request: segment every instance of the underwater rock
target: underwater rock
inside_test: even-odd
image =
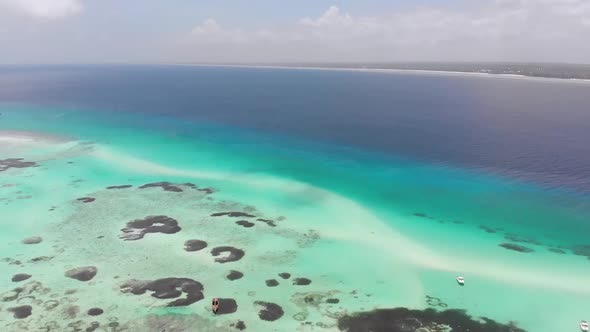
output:
[[[233,327],[234,327],[238,330],[242,331],[246,329],[246,326],[244,322],[240,320],[237,323],[229,325]]]
[[[22,240],[21,243],[26,244],[38,244],[42,242],[42,237],[30,237]]]
[[[429,306],[434,307],[438,307],[445,308],[449,306],[445,303],[439,298],[427,295],[426,296],[426,302]]]
[[[45,262],[50,260],[54,258],[53,256],[41,256],[29,260],[28,262],[31,263]]]
[[[269,226],[272,227],[276,227],[276,223],[272,220],[268,219],[259,219],[261,218],[257,219],[257,221],[260,221],[265,223]]]
[[[16,274],[12,277],[11,281],[14,282],[20,282],[28,279],[31,278],[31,275],[27,274]]]
[[[28,297],[32,295],[44,295],[49,293],[51,289],[43,287],[43,286],[40,282],[36,281],[29,281],[23,285],[6,292],[0,294],[0,302],[9,302],[17,300],[17,301],[23,298]]]
[[[126,227],[120,230],[124,233],[119,236],[126,241],[131,241],[143,239],[146,234],[151,233],[173,234],[179,232],[182,228],[178,226],[178,222],[174,219],[166,216],[161,215],[159,216],[148,216],[143,219],[138,219],[128,222]]]
[[[6,310],[12,313],[13,313],[14,318],[19,319],[23,319],[29,317],[32,313],[32,307],[29,305],[22,305],[24,306],[12,307]]]
[[[70,305],[63,310],[64,316],[68,319],[75,319],[80,311],[80,306]]]
[[[548,250],[554,253],[561,254],[566,254],[566,251],[562,249],[556,248],[548,248]]]
[[[235,313],[237,310],[238,306],[235,300],[230,298],[220,298],[218,299],[219,303],[219,308],[216,314],[218,315]]]
[[[537,245],[542,245],[542,243],[532,238],[530,238],[511,233],[506,233],[504,237],[507,240],[512,242],[523,243],[527,243]]]
[[[110,186],[105,188],[109,190],[118,189],[125,189],[133,187],[132,185],[114,185],[116,186]]]
[[[266,286],[271,287],[275,287],[279,285],[279,282],[275,279],[270,279],[265,281],[266,285]]]
[[[251,215],[247,213],[241,212],[219,212],[217,213],[213,213],[209,216],[216,217],[224,216],[233,217],[244,217],[249,218],[256,217],[253,215]]]
[[[212,194],[216,192],[217,191],[213,188],[208,187],[204,188],[200,188],[196,190],[206,193],[204,194]]]
[[[534,252],[534,250],[530,248],[514,244],[508,243],[501,243],[503,244],[499,244],[499,246],[509,250],[517,251],[518,252],[527,253]]]
[[[69,270],[65,272],[65,276],[69,278],[76,279],[76,280],[85,282],[93,279],[97,273],[97,268],[93,266],[88,266],[86,267],[80,267]]]
[[[95,201],[95,198],[89,197],[81,197],[83,198],[78,198],[77,200],[83,203],[90,203]]]
[[[103,314],[104,312],[104,310],[100,308],[92,308],[88,310],[87,314],[91,316],[98,316]]]
[[[192,252],[199,251],[207,247],[207,242],[201,240],[197,240],[195,239],[193,240],[187,240],[184,244],[184,250],[188,252]]]
[[[496,230],[493,229],[489,227],[484,225],[481,225],[478,227],[488,233],[492,233],[490,234],[496,233]]]
[[[260,319],[266,321],[275,321],[279,319],[284,315],[284,311],[280,305],[274,303],[262,301],[255,301],[254,304],[262,307],[258,313]]]
[[[0,159],[0,172],[5,171],[11,168],[23,168],[34,167],[38,166],[36,162],[34,162],[22,161],[25,159],[21,158],[9,158],[7,159]]]
[[[100,326],[100,323],[96,321],[94,321],[89,324],[91,325],[84,330],[87,332],[93,332],[97,330]]]
[[[239,249],[229,246],[220,246],[222,247],[217,247],[212,249],[211,252],[212,256],[216,257],[225,252],[229,252],[229,255],[225,257],[216,258],[214,262],[221,263],[225,263],[237,261],[241,259],[245,254],[244,250]]]
[[[129,280],[121,286],[121,292],[130,292],[135,295],[140,295],[144,294],[148,291],[152,292],[151,296],[160,299],[167,299],[178,298],[184,293],[186,293],[185,298],[180,298],[168,303],[166,306],[168,307],[187,306],[203,299],[204,298],[203,291],[204,289],[201,283],[191,279],[185,278],[165,278],[152,281]]]
[[[51,310],[59,306],[59,302],[55,300],[48,300],[42,304],[45,310]]]
[[[590,245],[586,244],[587,245],[577,245],[572,247],[572,249],[571,249],[574,254],[580,256],[585,256],[589,258],[590,260]]]
[[[454,332],[524,332],[526,331],[511,324],[504,325],[483,317],[480,319],[473,319],[462,310],[448,310],[439,312],[433,309],[419,310],[412,310],[405,308],[394,308],[392,309],[377,309],[372,311],[355,313],[350,315],[346,315],[338,319],[338,327],[340,331],[355,332],[364,332],[368,331],[377,332],[403,332],[426,331],[444,331],[443,326],[448,326]]]
[[[183,192],[183,190],[177,185],[175,185],[169,182],[157,182],[155,183],[150,183],[140,186],[139,189],[153,188],[157,188],[157,187],[161,188],[165,191],[172,192]]]
[[[236,221],[235,223],[244,227],[245,228],[249,228],[254,226],[255,224],[246,220],[238,220],[240,221]]]
[[[283,272],[278,274],[281,278],[285,279],[289,279],[291,276],[291,274],[286,272]]]
[[[306,278],[295,278],[293,281],[293,285],[303,285],[303,286],[311,284],[312,281],[310,279]]]
[[[231,281],[237,280],[242,278],[244,274],[242,272],[234,270],[230,270],[230,271],[226,276],[227,279]]]

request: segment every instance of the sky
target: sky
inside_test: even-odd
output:
[[[11,0],[0,0],[0,63],[159,63],[163,62],[224,63],[345,62],[448,61],[502,61],[590,63],[590,0],[301,0]]]

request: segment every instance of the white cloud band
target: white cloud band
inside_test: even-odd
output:
[[[590,33],[590,0],[489,0],[483,5],[475,6],[447,7],[421,7],[383,16],[356,17],[342,11],[336,6],[331,7],[318,18],[304,18],[293,24],[280,27],[269,27],[264,30],[225,29],[212,19],[195,28],[192,35],[193,43],[223,45],[236,49],[237,45],[247,54],[249,47],[265,47],[267,52],[282,53],[277,48],[286,45],[297,45],[299,55],[308,58],[315,54],[320,58],[342,60],[342,50],[348,50],[351,57],[380,60],[410,59],[427,60],[439,56],[439,60],[451,59],[476,60],[490,59],[505,60],[535,56],[541,61],[554,59],[558,53],[555,48],[558,44],[567,55],[561,57],[561,61],[576,61],[575,53],[584,54],[590,59],[590,44],[586,41]]]
[[[58,19],[78,14],[82,9],[82,5],[79,0],[0,0],[0,7],[13,12],[35,18],[46,19]]]

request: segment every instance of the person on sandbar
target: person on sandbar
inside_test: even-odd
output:
[[[213,298],[212,303],[212,310],[214,314],[216,314],[219,308],[219,303],[218,298]]]

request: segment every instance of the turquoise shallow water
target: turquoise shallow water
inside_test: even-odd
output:
[[[590,314],[588,277],[590,262],[581,248],[588,243],[590,207],[588,196],[564,190],[546,190],[534,185],[440,164],[430,164],[363,151],[349,146],[338,146],[203,122],[192,123],[168,117],[131,113],[108,113],[76,108],[2,106],[0,159],[17,158],[38,162],[39,167],[9,169],[0,173],[2,221],[0,225],[0,251],[5,259],[0,275],[1,302],[0,323],[9,331],[33,330],[40,327],[57,331],[89,327],[95,320],[103,330],[155,331],[168,323],[169,330],[236,330],[230,325],[243,320],[248,330],[301,331],[338,330],[338,318],[357,312],[383,308],[405,307],[413,309],[463,309],[474,317],[484,316],[504,324],[511,322],[528,331],[576,331],[578,322]],[[130,279],[151,280],[169,277],[187,277],[203,283],[205,299],[186,307],[166,308],[167,300],[121,292],[121,285]],[[182,230],[173,234],[146,234],[143,240],[124,241],[118,237],[128,221],[152,215],[165,215],[177,220]],[[224,264],[215,263],[209,249],[226,244],[246,251],[242,260]],[[276,222],[276,228],[250,217],[253,228],[238,227],[230,217],[211,217],[211,212],[240,211]],[[182,192],[167,192],[159,188],[138,189],[142,185],[162,181],[180,184],[188,182],[218,190],[211,195],[180,185]],[[207,306],[213,296],[235,299],[239,307],[235,313],[213,317]],[[273,323],[259,319],[256,300],[280,304],[285,314]],[[64,277],[64,271],[81,266],[95,266],[99,273],[88,283]],[[206,240],[210,247],[198,252],[184,252],[183,243],[190,239]],[[15,320],[8,308],[30,304],[34,313],[25,319]],[[36,288],[30,297],[22,295],[11,301],[11,289],[24,285]],[[224,277],[230,269],[244,272],[244,278],[230,282]],[[15,273],[31,273],[31,279],[17,284],[9,280]],[[19,241],[30,236],[44,237],[39,245],[24,245]],[[33,142],[13,141],[16,134],[7,130],[27,132],[19,135],[38,138]],[[85,313],[91,307],[101,307],[106,313],[93,318]],[[310,286],[292,285],[292,278],[311,278]],[[519,246],[521,252],[500,247],[503,242]],[[456,285],[455,276],[464,275],[466,287]],[[88,204],[75,201],[82,196],[96,198]],[[279,286],[267,287],[266,279],[277,279]],[[104,189],[116,185],[133,185],[121,190]],[[277,275],[283,271],[293,274],[287,281]],[[53,140],[55,135],[71,137],[69,141]],[[35,262],[30,259],[44,256],[52,258]],[[329,298],[339,298],[338,304],[325,302]]]

